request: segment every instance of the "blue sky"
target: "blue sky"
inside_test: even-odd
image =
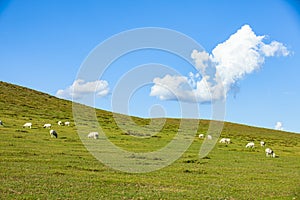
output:
[[[254,33],[256,37],[265,36],[261,41],[268,46],[274,41],[284,45],[276,49],[275,56],[265,56],[271,54],[264,52],[263,61],[249,72],[234,80],[226,91],[226,108],[225,121],[228,121],[269,128],[277,127],[289,131],[300,132],[299,114],[300,90],[299,68],[300,60],[300,8],[296,1],[265,0],[249,1],[199,1],[195,0],[179,1],[140,0],[124,1],[83,1],[53,0],[31,1],[14,0],[0,2],[0,80],[20,85],[55,95],[60,90],[64,90],[66,98],[67,88],[73,84],[84,61],[92,50],[98,45],[114,35],[127,30],[146,27],[160,27],[177,31],[195,40],[216,60],[220,57],[211,53],[219,44],[223,44],[240,29],[244,30],[243,34]],[[151,63],[160,63],[173,69],[182,75],[180,81],[190,80],[189,73],[198,74],[197,70],[184,60],[167,52],[146,49],[141,51],[132,52],[122,56],[112,64],[99,80],[98,85],[100,94],[96,96],[96,107],[107,110],[112,110],[111,103],[114,90],[118,85],[118,81],[130,71],[141,65]],[[164,116],[181,117],[179,103],[158,88],[155,94],[152,90],[155,85],[153,76],[153,82],[141,87],[135,91],[128,104],[129,114],[148,118],[150,110],[154,113],[157,108],[158,117],[164,108]],[[211,104],[199,100],[200,118],[211,118]],[[179,80],[173,75],[167,81],[166,74],[156,77],[156,82],[172,84]],[[229,47],[226,46],[220,50],[223,56]],[[251,30],[246,29],[244,25],[249,25]],[[288,56],[284,52],[283,46],[288,52]],[[182,89],[177,92],[187,94]],[[229,72],[235,70],[234,66]]]

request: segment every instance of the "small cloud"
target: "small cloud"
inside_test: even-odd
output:
[[[70,99],[81,99],[86,95],[96,93],[97,96],[99,97],[103,97],[109,94],[109,86],[107,81],[103,80],[98,80],[91,82],[85,82],[85,81],[81,79],[78,79],[74,81],[72,85],[63,90],[64,89],[61,89],[56,92],[56,96],[61,98]]]
[[[282,122],[277,122],[274,129],[277,130],[283,130],[283,126]]]
[[[167,75],[162,78],[155,78],[153,81],[154,85],[151,89],[150,96],[156,96],[162,100],[171,100],[178,99],[190,102],[196,101],[202,103],[211,102],[218,100],[226,99],[228,92],[232,91],[237,92],[237,83],[246,76],[260,69],[267,57],[278,56],[288,56],[290,53],[286,47],[281,43],[273,40],[269,45],[263,42],[266,36],[257,36],[253,31],[249,25],[243,25],[237,32],[233,34],[225,41],[219,44],[213,49],[211,54],[204,51],[193,50],[191,53],[191,57],[194,61],[197,71],[194,75],[191,71],[188,76],[175,76]]]

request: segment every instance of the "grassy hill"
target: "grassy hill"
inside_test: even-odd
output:
[[[132,174],[114,170],[103,164],[93,157],[86,149],[78,136],[76,127],[73,122],[72,102],[60,99],[34,90],[6,83],[0,81],[0,119],[5,125],[0,127],[0,199],[300,199],[300,134],[290,133],[230,123],[225,123],[221,136],[231,138],[232,144],[227,145],[218,143],[207,157],[200,159],[198,154],[203,140],[198,139],[197,135],[188,150],[174,163],[160,170],[148,173]],[[142,139],[134,137],[120,129],[114,120],[112,113],[98,109],[96,113],[99,123],[107,135],[110,141],[124,149],[136,152],[148,152],[162,148],[173,138],[177,131],[180,123],[180,119],[166,119],[166,123],[160,132],[154,136]],[[258,144],[262,140],[267,141],[267,147],[271,147],[279,157],[275,158],[266,158],[264,148],[257,146],[253,149],[246,149],[245,144],[249,141],[253,141]],[[60,136],[56,139],[49,136],[49,129],[43,129],[43,123],[51,123]],[[209,121],[201,119],[197,133],[204,133],[208,129]],[[150,123],[150,119],[144,119],[133,117],[134,122],[142,127]],[[58,120],[72,122],[70,127],[57,125]],[[33,122],[32,129],[21,128],[25,122]],[[132,132],[140,133],[142,129],[135,128]]]

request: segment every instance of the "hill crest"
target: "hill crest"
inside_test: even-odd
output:
[[[72,120],[73,116],[72,111],[72,101],[61,99],[51,95],[35,90],[26,87],[20,86],[13,84],[0,81],[0,110],[1,114],[0,119],[6,118],[13,117],[13,118],[20,117],[25,120],[29,120],[33,119],[37,117],[45,120],[50,119],[68,119]],[[265,132],[282,133],[282,131],[273,130],[261,127],[256,127],[243,124],[234,123],[230,122],[224,122],[225,125],[224,128],[233,126],[239,129],[251,129],[253,128],[260,132]],[[112,117],[113,113],[112,112],[99,109],[96,110],[98,116]],[[137,121],[142,120],[148,121],[151,119],[145,119],[133,116],[132,118],[136,119]],[[208,124],[209,120],[200,119],[203,123]],[[170,118],[167,120],[181,120],[174,118]],[[288,131],[283,133],[289,133]]]

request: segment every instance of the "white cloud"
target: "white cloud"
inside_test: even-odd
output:
[[[283,126],[282,122],[277,122],[275,126],[275,129],[278,130],[283,130]]]
[[[161,78],[155,78],[153,81],[155,85],[151,88],[151,92],[150,95],[153,96],[157,96],[159,99],[164,100],[185,100],[187,101],[193,99],[195,100],[194,94],[190,85],[188,81],[188,78],[183,76],[174,76],[166,75],[165,77]]]
[[[157,96],[161,100],[179,100],[187,102],[209,102],[213,100],[219,99],[225,95],[221,93],[219,94],[216,93],[213,97],[211,88],[217,88],[217,85],[213,87],[209,81],[209,76],[204,77],[198,81],[195,80],[197,76],[193,75],[188,78],[184,76],[175,76],[167,75],[162,78],[155,78],[153,81],[154,85],[151,88],[150,96]],[[224,90],[215,90],[219,92]]]
[[[289,55],[289,52],[283,44],[273,40],[269,45],[264,43],[265,36],[258,36],[254,33],[249,25],[243,25],[237,32],[233,34],[224,42],[219,44],[213,49],[211,54],[204,51],[193,50],[191,56],[198,71],[195,75],[190,72],[188,77],[182,76],[178,76],[174,77],[167,75],[163,78],[154,79],[154,86],[152,87],[150,95],[159,97],[162,100],[170,100],[179,99],[185,101],[194,101],[195,97],[197,102],[210,102],[215,100],[226,99],[227,94],[236,83],[238,81],[245,77],[245,75],[250,74],[260,69],[266,57],[277,56],[285,56]],[[170,96],[170,91],[165,89],[170,87],[174,92]],[[187,84],[191,87],[183,86]],[[174,85],[181,86],[175,88]]]
[[[91,82],[85,82],[85,81],[81,79],[78,79],[74,81],[72,85],[63,90],[61,89],[56,92],[56,96],[57,96],[61,98],[72,99],[80,99],[84,97],[86,95],[94,93],[99,97],[102,97],[108,95],[109,91],[109,86],[107,81],[103,80],[98,80]]]
[[[194,60],[196,68],[202,73],[205,73],[206,69],[208,65],[211,60],[211,59],[210,55],[206,52],[205,51],[199,52],[197,50],[193,50],[191,56],[192,59]]]
[[[274,55],[281,56],[285,56],[289,55],[290,52],[287,49],[283,44],[276,41],[271,42],[269,45],[265,45],[261,47],[262,51],[267,57],[272,56],[276,56]]]

